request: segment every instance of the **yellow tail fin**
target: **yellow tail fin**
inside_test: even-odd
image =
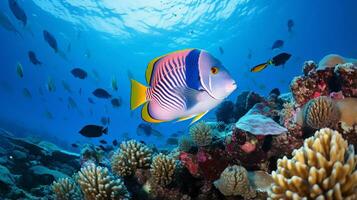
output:
[[[146,102],[147,101],[146,96],[147,87],[145,86],[133,79],[131,79],[131,91],[130,104],[131,110],[133,110],[135,109]]]

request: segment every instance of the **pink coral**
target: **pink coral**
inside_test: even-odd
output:
[[[256,145],[250,142],[247,142],[239,147],[245,152],[249,154],[250,153],[254,151],[255,151],[256,147]]]
[[[185,152],[181,152],[179,156],[180,161],[183,163],[183,164],[188,170],[191,174],[191,175],[196,176],[198,175],[198,164],[193,155]]]

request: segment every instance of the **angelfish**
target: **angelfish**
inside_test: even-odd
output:
[[[153,59],[148,65],[146,72],[146,80],[149,86],[145,86],[131,78],[131,110],[135,109],[144,104],[142,111],[142,120],[149,122],[156,123],[174,120],[183,121],[194,117],[192,123],[198,120],[221,102],[237,88],[236,83],[232,78],[227,70],[221,63],[221,62],[206,51],[198,49],[186,49],[167,54],[163,56]]]

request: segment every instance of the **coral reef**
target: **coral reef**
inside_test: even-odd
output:
[[[120,144],[120,149],[117,150],[112,157],[111,163],[112,169],[114,172],[120,176],[128,176],[133,174],[137,168],[147,168],[150,166],[152,154],[152,150],[150,149],[145,145],[141,143],[134,140],[129,140],[131,141],[126,141]]]
[[[80,170],[76,176],[77,181],[83,193],[86,200],[102,200],[113,199],[126,200],[131,198],[124,183],[120,178],[115,177],[110,173],[108,169],[104,167],[96,166],[94,164],[90,164]]]
[[[211,144],[213,136],[213,132],[211,127],[204,122],[198,122],[198,123],[192,126],[189,131],[192,139],[196,145],[201,146],[206,146],[210,144]]]
[[[54,198],[57,200],[80,200],[82,199],[82,195],[80,190],[78,186],[74,183],[74,181],[68,178],[62,178],[52,183],[52,189],[54,193]]]
[[[278,161],[278,169],[272,173],[272,178],[274,179],[274,183],[269,194],[270,199],[357,199],[357,169],[356,171],[357,157],[351,144],[349,147],[347,143],[337,131],[326,128],[316,132],[314,136],[305,140],[303,147],[293,152],[293,156],[290,160],[286,156]]]
[[[169,156],[159,153],[161,154],[159,154],[153,158],[153,161],[150,169],[152,177],[152,182],[157,185],[164,186],[165,186],[171,183],[175,172],[176,166],[176,160],[173,158]]]
[[[344,97],[357,97],[357,60],[355,64],[353,64],[349,63],[337,65],[334,71],[337,77],[337,81],[341,84],[341,91]]]
[[[195,146],[195,145],[191,138],[187,136],[183,136],[179,141],[179,149],[180,151],[189,152],[191,148]]]

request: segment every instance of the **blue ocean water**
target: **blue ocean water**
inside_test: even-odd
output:
[[[127,74],[144,83],[144,72],[149,61],[156,57],[176,50],[195,47],[207,50],[222,61],[238,84],[238,88],[228,99],[234,100],[239,93],[246,90],[255,91],[265,96],[273,88],[278,88],[283,92],[289,92],[289,83],[294,76],[301,74],[302,63],[306,60],[318,60],[328,53],[337,53],[347,57],[357,57],[356,47],[357,41],[357,14],[355,10],[357,2],[353,0],[268,0],[202,0],[198,1],[168,0],[124,0],[120,1],[108,0],[18,0],[19,5],[23,8],[29,21],[25,27],[14,16],[9,9],[8,1],[2,0],[0,4],[0,12],[5,14],[20,33],[21,37],[0,27],[0,111],[0,126],[22,136],[34,136],[47,139],[67,148],[74,142],[84,143],[89,142],[97,144],[100,139],[112,140],[116,139],[135,138],[161,147],[165,146],[165,138],[178,131],[186,131],[190,122],[156,124],[152,126],[163,134],[163,138],[140,136],[136,134],[137,126],[142,122],[139,109],[131,113],[129,107],[130,82]],[[89,124],[99,124],[102,116],[110,117],[109,134],[99,139],[88,139],[77,133],[83,126]],[[260,73],[251,73],[250,68],[282,52],[290,52],[293,56],[284,67],[269,67]],[[115,97],[120,97],[123,101],[121,107],[113,108],[110,101],[97,99],[91,94],[95,88],[105,88]],[[42,30],[47,30],[53,34],[57,40],[60,51],[65,54],[66,59],[53,51],[43,39]],[[84,80],[74,78],[70,72],[75,67],[79,67],[88,71],[89,77]],[[29,60],[27,54],[31,49],[44,64],[35,67]],[[285,40],[282,50],[271,50],[271,46],[276,39]],[[55,93],[45,90],[49,78],[54,80],[56,87]],[[24,77],[20,79],[16,73],[17,63],[21,63],[24,70]],[[111,79],[117,77],[119,90],[114,92],[111,88]],[[74,98],[78,108],[68,109],[68,97]],[[214,109],[202,119],[209,121],[215,120]],[[62,80],[70,85],[73,94],[68,93],[62,86]],[[288,19],[294,20],[293,31],[289,34],[287,24]],[[31,92],[32,98],[25,97],[22,92],[25,87]],[[97,104],[93,105],[88,102],[87,97],[93,98]],[[40,95],[39,88],[44,91],[44,96]],[[219,52],[220,46],[225,52]]]

